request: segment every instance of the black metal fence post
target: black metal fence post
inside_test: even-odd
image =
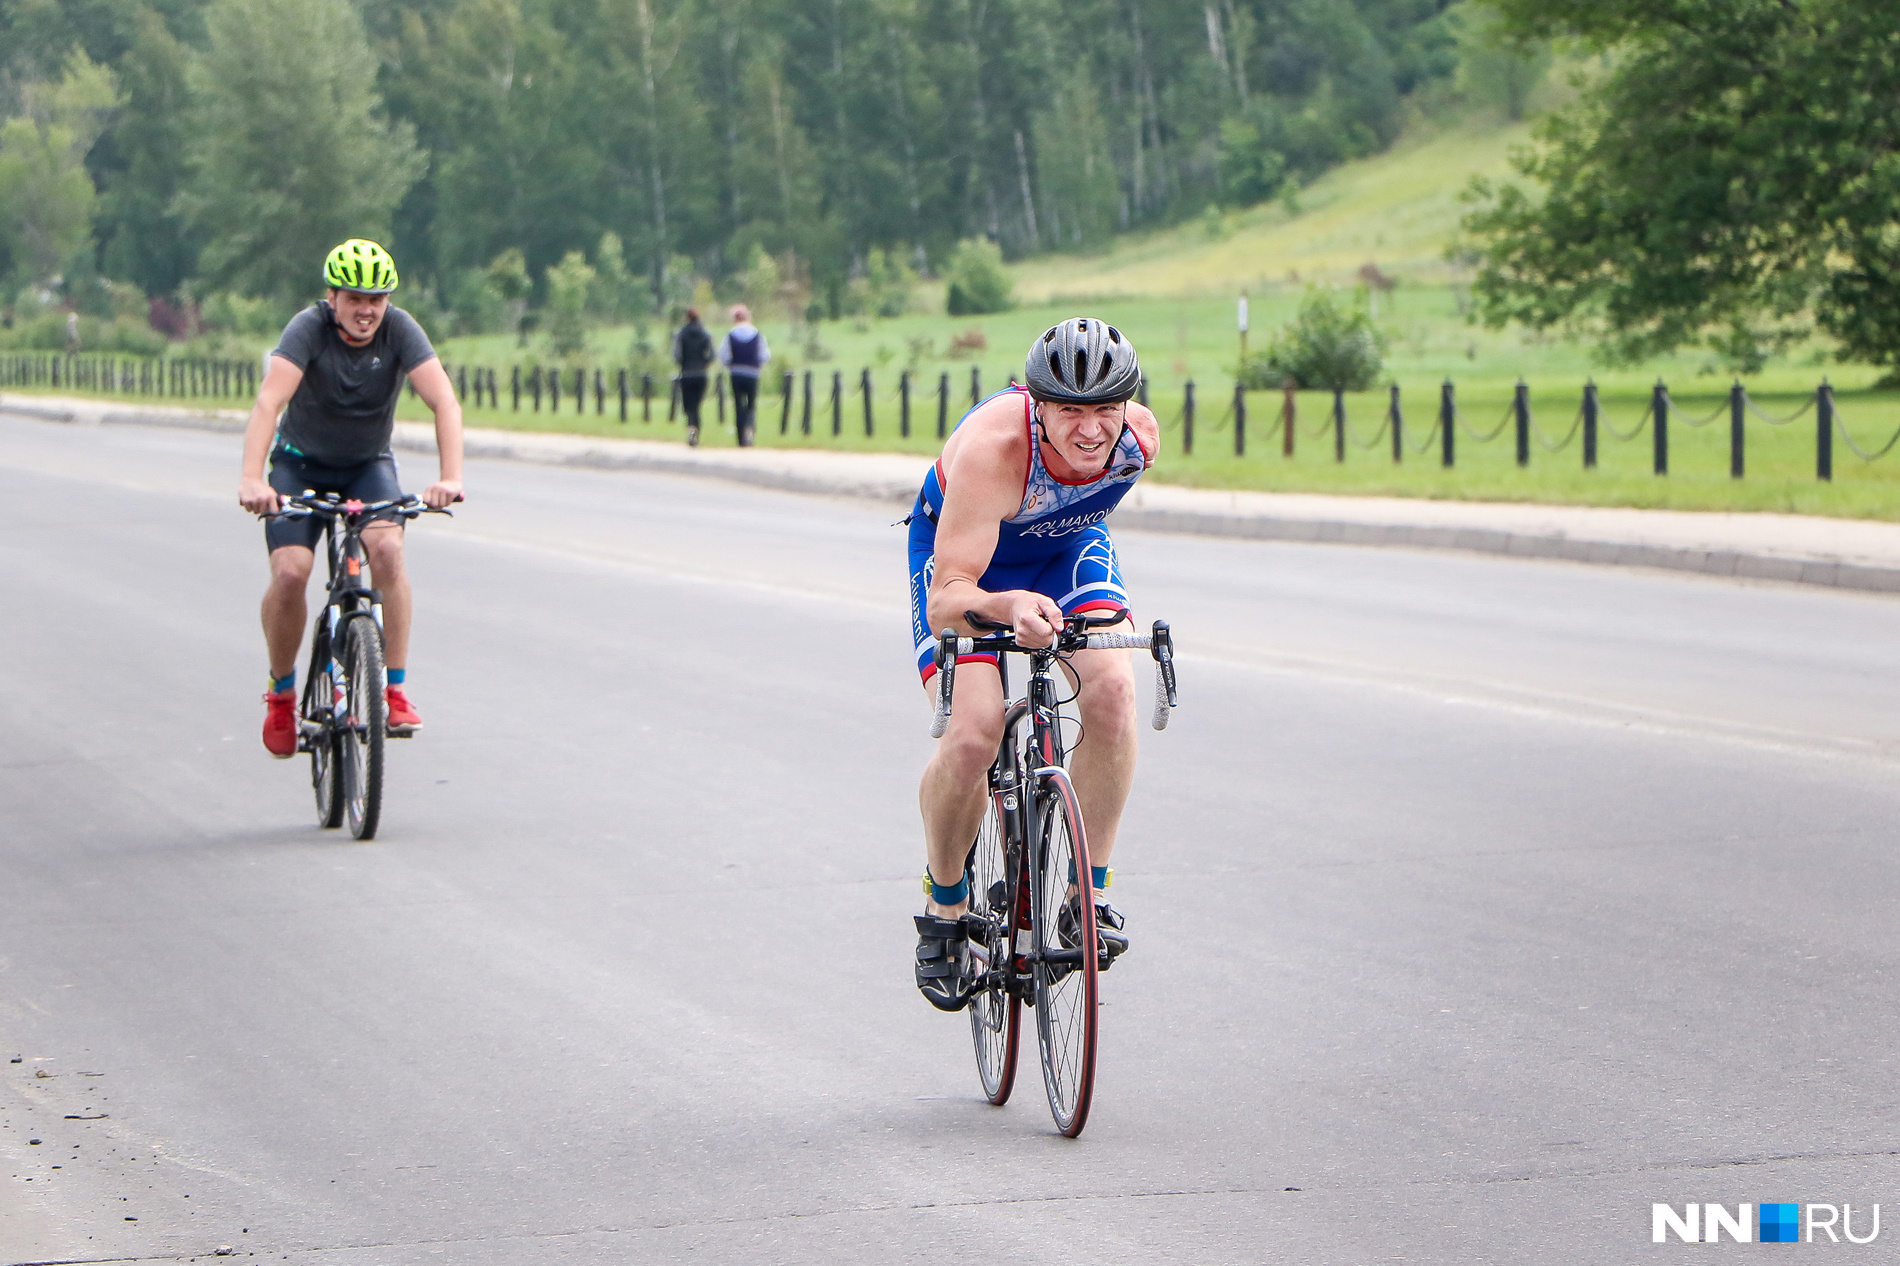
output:
[[[461,400],[468,400],[468,375],[466,366],[457,366],[455,378],[456,396]]]
[[[1660,476],[1668,474],[1668,397],[1665,384],[1659,379],[1652,392],[1653,434],[1653,474]]]
[[[812,432],[813,390],[812,373],[809,369],[803,372],[802,389],[801,434],[808,437]]]
[[[726,421],[726,376],[722,374],[714,374],[714,381],[718,425],[723,428]]]
[[[1585,384],[1582,405],[1582,438],[1583,466],[1587,470],[1596,468],[1598,459],[1598,438],[1599,404],[1596,384],[1591,380]]]
[[[1184,455],[1191,455],[1193,450],[1195,410],[1195,387],[1191,378],[1184,383],[1182,451]]]
[[[1403,417],[1399,385],[1393,383],[1389,389],[1389,400],[1392,456],[1395,464],[1403,464]]]
[[[1336,464],[1345,461],[1345,433],[1346,421],[1343,388],[1335,386],[1333,393],[1333,433]]]
[[[642,416],[643,423],[651,423],[651,406],[653,390],[653,380],[650,372],[643,372],[641,378]]]
[[[522,381],[520,365],[512,366],[511,378],[512,411],[519,413],[522,390]]]
[[[1521,378],[1515,386],[1513,404],[1516,464],[1521,468],[1527,467],[1530,457],[1530,411],[1528,401],[1528,386]]]
[[[1816,471],[1818,480],[1832,481],[1832,455],[1835,409],[1831,385],[1824,379],[1817,391]]]
[[[973,365],[971,371],[971,407],[974,408],[981,400],[980,367]]]
[[[866,366],[861,373],[861,393],[863,398],[865,437],[872,437],[874,433],[873,410],[873,389],[870,369]]]
[[[674,375],[670,381],[670,390],[667,420],[669,424],[675,421],[681,401],[680,382],[678,376]]]
[[[832,418],[831,434],[835,438],[841,436],[842,430],[842,378],[841,371],[834,371],[832,377],[830,405]]]
[[[604,381],[601,369],[596,368],[593,374],[597,416],[604,416],[605,410],[605,392]]]
[[[549,407],[551,414],[558,415],[561,401],[561,371],[557,365],[548,371]]]
[[[1137,401],[1144,407],[1149,407],[1149,382],[1144,374],[1138,381]]]
[[[1237,458],[1245,455],[1246,422],[1246,403],[1244,382],[1236,380],[1233,405],[1234,419],[1233,440],[1234,454]]]
[[[1281,410],[1282,418],[1282,457],[1289,459],[1293,458],[1296,452],[1297,390],[1297,381],[1290,375],[1283,379],[1282,388],[1283,397]]]
[[[936,431],[936,438],[943,440],[946,436],[948,404],[950,395],[950,377],[947,370],[941,375],[938,396],[938,405]]]
[[[629,396],[628,371],[623,367],[616,370],[616,382],[618,402],[618,419],[624,425],[628,420],[628,406]]]
[[[908,368],[900,373],[899,393],[900,397],[900,434],[902,438],[909,439],[911,431],[910,372]]]
[[[1745,422],[1746,392],[1738,377],[1733,383],[1730,393],[1730,477],[1738,479],[1743,477],[1745,468]]]
[[[1453,468],[1455,461],[1455,434],[1456,412],[1454,383],[1448,378],[1442,383],[1439,417],[1441,436],[1441,466],[1447,469]]]
[[[795,378],[793,372],[785,371],[782,376],[782,410],[780,432],[781,436],[788,434],[794,389]]]

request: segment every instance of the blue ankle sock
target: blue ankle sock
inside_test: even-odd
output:
[[[404,684],[406,677],[406,668],[392,668],[386,670],[386,678],[388,686],[400,686]]]
[[[1095,866],[1091,868],[1092,885],[1095,889],[1100,890],[1106,887],[1109,868],[1105,866]],[[1075,883],[1076,877],[1076,870],[1073,860],[1069,864],[1068,879],[1071,884]]]
[[[930,899],[938,905],[951,906],[967,901],[969,893],[969,875],[967,871],[954,885],[946,885],[932,877]]]
[[[280,693],[294,689],[296,678],[296,672],[294,668],[290,673],[282,677],[270,677],[270,693]]]

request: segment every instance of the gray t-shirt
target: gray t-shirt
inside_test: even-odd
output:
[[[348,466],[372,461],[388,450],[393,433],[394,413],[407,373],[437,355],[423,330],[411,316],[392,305],[371,341],[359,348],[345,343],[337,332],[329,303],[323,301],[299,313],[285,328],[274,354],[303,369],[304,376],[278,425],[279,442],[300,454],[325,465]]]

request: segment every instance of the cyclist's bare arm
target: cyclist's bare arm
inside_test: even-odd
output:
[[[450,380],[439,359],[432,358],[410,371],[409,378],[417,393],[434,413],[440,477],[419,495],[431,507],[440,509],[462,498],[463,426],[461,408]]]
[[[264,469],[279,417],[304,377],[302,370],[281,356],[272,356],[251,412],[245,435],[239,494],[240,505],[254,514],[276,513],[280,508],[278,495],[265,480]]]
[[[1149,462],[1151,468],[1159,456],[1159,421],[1148,407],[1132,400],[1126,406],[1127,421],[1130,429],[1134,431],[1145,452],[1150,455]]]
[[[1025,645],[1046,645],[1062,621],[1059,603],[1026,589],[988,593],[978,583],[995,553],[1001,521],[1016,512],[1021,503],[1028,442],[1021,425],[1021,400],[1006,397],[992,403],[985,413],[964,422],[943,457],[944,500],[936,532],[934,573],[926,608],[933,632],[950,626],[962,633],[976,633],[963,620],[966,610],[1014,628]]]

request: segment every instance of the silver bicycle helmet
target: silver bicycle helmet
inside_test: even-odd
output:
[[[1135,397],[1141,381],[1141,372],[1134,347],[1117,328],[1092,317],[1071,318],[1049,329],[1033,343],[1026,360],[1026,383],[1032,396],[1039,400],[1067,404],[1119,403]]]

